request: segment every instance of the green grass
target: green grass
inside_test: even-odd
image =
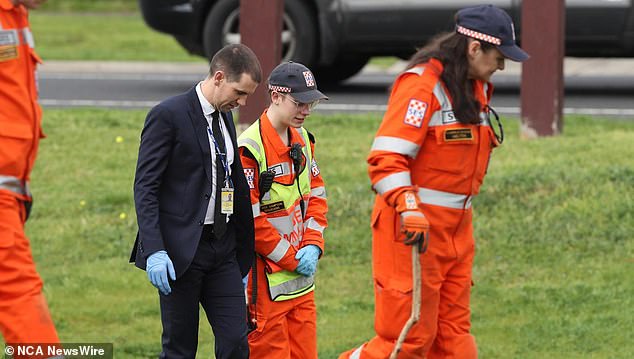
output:
[[[399,58],[391,56],[385,56],[381,57],[375,57],[370,59],[369,64],[373,65],[381,69],[387,69],[394,65],[399,61],[402,61]]]
[[[84,12],[133,12],[138,11],[138,0],[49,0],[40,7],[39,11],[73,12],[81,11]]]
[[[630,277],[634,267],[634,151],[634,123],[574,117],[566,119],[565,136],[528,141],[518,140],[516,121],[507,120],[508,141],[494,153],[488,177],[474,204],[477,245],[473,297],[473,330],[477,339],[481,358],[630,358],[633,352],[634,284]],[[143,272],[127,263],[136,228],[132,189],[139,134],[146,112],[91,109],[46,110],[44,122],[48,138],[43,141],[32,182],[36,199],[33,215],[27,226],[39,270],[45,280],[45,291],[63,342],[114,342],[115,358],[155,358],[160,348],[160,322],[157,296]],[[317,284],[319,352],[322,359],[335,358],[338,353],[361,343],[373,334],[373,296],[371,285],[369,216],[373,199],[366,173],[365,159],[380,117],[340,115],[324,117],[315,115],[306,125],[317,137],[317,157],[328,188],[330,213],[325,256],[320,263]],[[211,332],[203,319],[199,357],[212,357]]]
[[[38,10],[31,13],[30,19],[36,43],[36,50],[44,60],[97,60],[120,61],[206,61],[201,57],[190,55],[170,36],[153,30],[144,23],[139,13],[61,13],[43,12]]]

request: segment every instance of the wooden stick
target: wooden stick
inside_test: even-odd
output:
[[[408,320],[403,327],[393,350],[390,356],[390,359],[396,359],[406,338],[408,333],[412,327],[420,318],[421,296],[421,270],[419,260],[419,248],[417,244],[412,246],[412,268],[413,284],[412,303],[411,314]]]

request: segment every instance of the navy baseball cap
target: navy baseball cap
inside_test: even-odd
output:
[[[528,59],[529,55],[516,44],[515,31],[512,19],[505,11],[492,5],[477,5],[459,10],[456,15],[456,32],[475,39],[496,45],[497,49],[507,58],[514,61],[521,62]]]
[[[269,90],[287,94],[291,94],[293,98],[302,103],[309,103],[320,100],[329,98],[317,89],[316,81],[314,75],[307,67],[300,63],[290,61],[282,63],[272,70],[268,80],[268,86]]]

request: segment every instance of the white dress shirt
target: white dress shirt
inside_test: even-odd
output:
[[[215,180],[216,178],[216,172],[218,169],[224,171],[224,169],[220,161],[216,161],[216,151],[214,142],[208,130],[207,133],[211,152],[212,174],[212,186],[210,199],[204,222],[206,224],[214,224],[215,202],[217,184]],[[225,142],[226,147],[229,176],[231,175],[231,166],[234,161],[234,153],[233,144],[229,132],[224,123],[222,113],[219,112],[220,126]],[[201,87],[202,81],[196,87],[196,92],[204,115],[207,121],[209,129],[212,129],[212,113],[216,110],[203,95]],[[229,215],[227,215],[227,222],[229,219]]]

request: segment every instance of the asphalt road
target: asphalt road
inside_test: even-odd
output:
[[[89,106],[115,108],[136,108],[147,109],[165,98],[185,91],[205,75],[202,67],[188,67],[179,72],[179,66],[173,67],[169,72],[157,66],[156,71],[145,68],[139,70],[120,65],[113,69],[105,69],[93,66],[84,68],[70,65],[58,67],[54,70],[40,71],[40,91],[42,104],[46,107],[80,107]],[[565,113],[572,114],[602,115],[621,117],[634,117],[634,73],[600,76],[589,72],[575,75],[566,75]],[[389,92],[389,88],[395,76],[395,71],[378,71],[369,69],[339,85],[319,88],[331,98],[319,105],[316,111],[323,112],[384,112]],[[497,85],[492,104],[501,114],[516,115],[520,114],[519,74],[511,69],[510,74],[496,74],[493,81]]]

